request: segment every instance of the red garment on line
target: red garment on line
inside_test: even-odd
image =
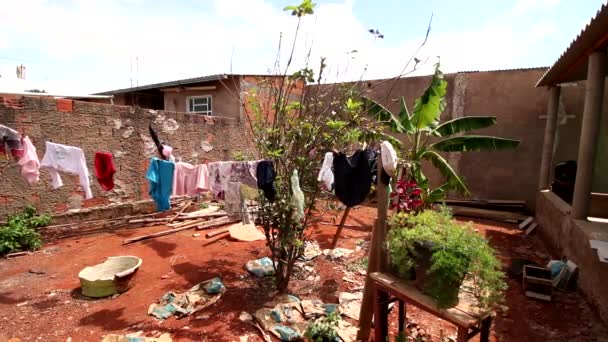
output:
[[[116,170],[115,165],[113,161],[113,157],[111,153],[101,152],[96,152],[95,155],[94,168],[95,166],[95,174],[100,185],[103,190],[106,191],[112,190],[114,187],[114,182],[113,177]]]

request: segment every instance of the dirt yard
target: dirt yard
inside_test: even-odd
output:
[[[253,312],[273,299],[271,278],[255,278],[243,268],[247,261],[265,256],[267,251],[264,241],[244,243],[225,240],[203,247],[204,234],[194,238],[192,230],[125,246],[121,242],[126,238],[166,229],[160,226],[67,240],[44,247],[36,254],[0,261],[0,342],[15,337],[25,341],[99,341],[108,333],[124,334],[142,331],[149,336],[159,332],[170,332],[174,341],[239,341],[239,337],[247,335],[250,341],[262,341],[257,330],[237,318],[242,311]],[[530,299],[523,295],[521,283],[508,279],[507,312],[498,315],[492,329],[491,341],[608,341],[608,330],[599,320],[580,293],[557,293],[553,302],[548,303]],[[345,228],[338,246],[355,250],[354,254],[342,261],[328,260],[322,254],[314,262],[314,270],[321,277],[310,282],[310,274],[297,274],[291,285],[291,292],[303,299],[318,298],[328,303],[337,303],[337,291],[355,292],[363,283],[362,269],[375,213],[375,208],[361,207],[352,211],[347,223],[358,226]],[[127,292],[115,298],[91,300],[80,295],[78,272],[86,266],[96,264],[113,255],[134,255],[144,259],[135,286]],[[148,305],[157,301],[166,291],[184,291],[198,283],[216,276],[220,276],[228,290],[217,303],[203,311],[179,320],[172,318],[160,322],[147,314]],[[512,224],[478,220],[474,226],[489,239],[507,268],[512,258],[523,257],[546,263],[551,257],[536,235],[527,237]],[[433,341],[439,341],[441,336],[454,336],[456,331],[451,325],[409,306],[408,321],[414,321],[431,335]],[[317,225],[312,230],[312,238],[318,241],[322,248],[328,248],[337,227],[329,225]],[[390,330],[396,331],[397,317],[393,309]],[[335,214],[328,214],[324,221],[331,221]]]

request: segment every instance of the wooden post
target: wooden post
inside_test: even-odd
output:
[[[548,189],[551,183],[550,174],[551,176],[551,170],[553,166],[553,153],[556,134],[557,121],[560,93],[561,88],[558,86],[551,87],[547,112],[547,119],[544,135],[544,137],[540,171],[539,190]]]
[[[388,268],[388,262],[386,244],[388,207],[389,195],[387,189],[388,184],[383,183],[381,175],[383,170],[381,158],[378,155],[377,164],[377,186],[376,190],[377,196],[377,216],[374,229],[373,229],[368,258],[368,265],[360,313],[359,326],[359,330],[357,336],[357,340],[362,341],[367,341],[370,333],[373,314],[373,304],[374,295],[372,283],[369,273],[386,271]]]
[[[333,239],[331,247],[333,249],[335,249],[340,235],[345,223],[347,217],[350,211],[351,207],[346,207],[339,225],[337,229],[336,233]]]

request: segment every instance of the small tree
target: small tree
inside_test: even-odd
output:
[[[264,230],[274,265],[277,291],[283,292],[287,290],[295,261],[303,254],[305,242],[307,238],[306,229],[315,210],[315,201],[320,193],[317,177],[324,152],[341,149],[354,143],[364,141],[371,142],[379,132],[380,124],[363,113],[363,108],[358,83],[323,85],[323,72],[326,66],[322,57],[316,72],[307,66],[288,75],[293,58],[301,18],[314,13],[315,4],[308,0],[304,0],[300,5],[286,7],[298,21],[296,32],[290,56],[283,72],[261,85],[256,93],[249,93],[244,105],[252,130],[256,146],[261,158],[273,161],[276,173],[275,185],[277,198],[272,202],[260,195],[258,219]],[[297,173],[300,187],[304,195],[304,214],[299,211],[292,180],[293,172]],[[305,84],[317,84],[305,93],[303,89]],[[274,66],[279,66],[278,59]]]
[[[402,166],[407,178],[415,180],[418,186],[425,190],[422,195],[427,204],[444,198],[446,190],[455,190],[467,195],[470,192],[461,178],[440,153],[447,152],[491,151],[503,149],[511,149],[518,146],[518,140],[490,136],[474,135],[458,135],[462,133],[491,126],[496,124],[496,117],[488,116],[466,116],[440,123],[442,113],[446,106],[445,96],[447,91],[447,82],[439,68],[439,64],[435,64],[435,71],[429,86],[421,97],[415,100],[413,113],[408,110],[404,97],[400,98],[400,110],[396,115],[377,102],[366,97],[365,104],[370,114],[377,118],[389,128],[391,132],[401,134],[405,136],[401,141],[402,157],[406,161]],[[422,171],[422,161],[429,161],[445,177],[446,183],[435,189],[429,189],[429,182]]]

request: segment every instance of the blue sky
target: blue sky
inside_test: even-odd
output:
[[[0,19],[0,88],[13,83],[15,66],[22,62],[27,68],[27,88],[44,88],[52,92],[87,93],[150,83],[233,71],[237,73],[266,73],[273,64],[280,32],[284,33],[281,61],[286,62],[287,43],[292,39],[296,21],[281,9],[296,2],[279,0],[210,0],[188,1],[138,0],[9,0],[4,2]],[[433,13],[433,22],[428,44],[415,56],[423,61],[416,70],[407,69],[413,75],[428,74],[439,55],[445,72],[544,66],[551,65],[601,6],[603,0],[460,0],[430,0],[424,1],[394,0],[318,0],[315,16],[305,19],[301,28],[293,66],[300,67],[305,64],[306,51],[312,46],[310,63],[315,65],[320,57],[328,57],[328,81],[364,78],[381,78],[396,76],[423,39],[429,19]],[[384,39],[376,39],[366,31],[374,27],[384,34]]]

